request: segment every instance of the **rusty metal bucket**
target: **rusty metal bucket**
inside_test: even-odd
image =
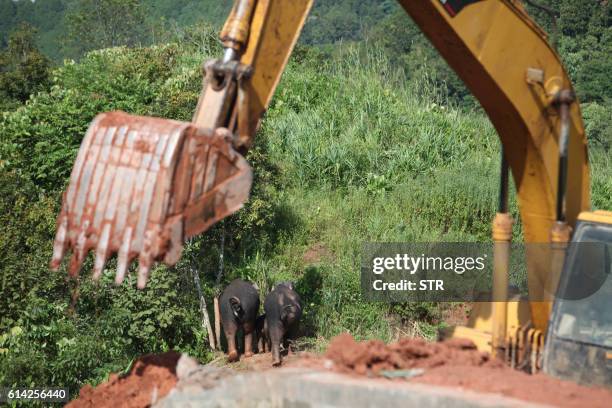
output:
[[[248,198],[252,181],[252,172],[246,160],[232,148],[230,131],[222,127],[214,130],[198,128],[192,123],[156,118],[135,116],[120,112],[99,114],[90,126],[80,148],[63,201],[54,246],[51,268],[57,271],[67,251],[71,250],[70,274],[76,277],[89,250],[95,250],[94,280],[100,278],[108,257],[118,253],[117,284],[122,282],[131,261],[139,257],[138,287],[143,288],[146,284],[151,266],[157,260],[173,266],[180,257],[185,240],[203,232],[220,220],[241,208]]]

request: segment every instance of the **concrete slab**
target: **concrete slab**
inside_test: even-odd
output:
[[[353,377],[330,372],[291,368],[229,375],[227,369],[202,368],[180,381],[172,392],[153,406],[160,408],[197,407],[272,407],[276,408],[343,407],[357,408],[364,407],[391,407],[400,406],[425,408],[432,407],[440,408],[520,407],[541,408],[545,406],[505,397],[500,395],[479,393],[461,389],[433,386],[415,383]]]

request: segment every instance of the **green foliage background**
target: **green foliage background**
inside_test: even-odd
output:
[[[192,270],[199,270],[208,300],[216,290],[221,234],[225,235],[225,282],[239,276],[256,282],[264,294],[277,280],[294,280],[305,302],[302,345],[309,348],[322,348],[330,337],[347,330],[359,338],[391,339],[404,334],[432,338],[443,321],[448,306],[429,303],[390,305],[363,302],[360,297],[359,266],[362,241],[487,241],[496,207],[499,149],[496,134],[474,99],[393,1],[318,1],[248,158],[255,171],[254,190],[246,208],[187,245],[185,255],[177,267],[156,267],[146,290],[137,292],[133,274],[122,286],[114,287],[112,261],[99,284],[92,283],[87,271],[78,285],[79,294],[74,313],[70,313],[71,292],[77,285],[66,279],[66,272],[52,273],[47,269],[59,205],[76,153],[89,122],[99,112],[120,109],[136,114],[189,120],[201,88],[201,61],[221,54],[215,34],[231,1],[142,0],[143,26],[124,34],[125,46],[88,51],[97,40],[75,47],[81,37],[68,17],[75,18],[86,1],[53,0],[23,1],[0,0],[0,30],[3,48],[0,61],[0,223],[0,385],[64,385],[76,391],[83,383],[99,383],[109,372],[125,370],[138,355],[177,348],[208,362],[212,357],[200,319]],[[555,32],[549,15],[530,9],[555,40],[579,92],[590,145],[594,208],[612,209],[612,142],[610,10],[605,2],[545,0],[557,12]],[[19,81],[27,96],[11,93],[11,86]],[[10,38],[23,39],[21,48],[12,45]],[[18,25],[28,21],[39,33]],[[517,218],[516,203],[510,207]]]

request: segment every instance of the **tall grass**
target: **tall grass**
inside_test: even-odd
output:
[[[339,60],[292,64],[288,67],[259,136],[259,141],[280,169],[280,182],[278,198],[300,221],[290,235],[279,243],[268,257],[247,262],[242,272],[267,286],[276,280],[295,279],[301,285],[306,303],[306,327],[322,340],[343,331],[349,331],[359,338],[393,338],[402,325],[411,327],[422,335],[433,336],[443,305],[425,304],[400,307],[362,301],[360,294],[360,262],[362,243],[369,241],[487,241],[490,236],[490,224],[496,210],[498,182],[499,150],[496,133],[485,116],[479,113],[466,113],[445,104],[444,97],[428,77],[406,79],[401,70],[392,67],[383,56],[375,51],[350,49]],[[324,248],[325,255],[313,262],[303,256],[314,248]],[[318,285],[303,284],[315,281]]]
[[[604,148],[590,149],[591,181],[592,205],[594,209],[605,210],[612,211],[612,152]]]
[[[488,157],[495,160],[497,143],[494,131],[487,120],[480,115],[468,115],[441,104],[434,91],[427,90],[427,78],[407,82],[399,70],[391,67],[383,56],[376,53],[359,54],[355,51],[342,60],[330,64],[325,73],[316,72],[304,73],[303,68],[289,67],[271,114],[272,119],[265,122],[265,133],[270,152],[281,162],[285,164],[287,172],[297,185],[319,185],[323,183],[336,187],[365,186],[373,176],[383,177],[390,184],[401,184],[410,179],[478,157]],[[305,107],[294,109],[292,102],[296,99],[309,100],[308,92],[323,86],[327,90]],[[308,87],[293,85],[305,80],[316,82]],[[288,90],[302,92],[306,95],[289,95]]]

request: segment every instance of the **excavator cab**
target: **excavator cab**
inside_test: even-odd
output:
[[[572,241],[568,248],[566,260],[559,284],[551,318],[543,359],[543,368],[548,374],[582,383],[597,385],[612,385],[612,216],[611,212],[597,211],[580,214]],[[578,360],[583,368],[577,370],[575,364]]]

